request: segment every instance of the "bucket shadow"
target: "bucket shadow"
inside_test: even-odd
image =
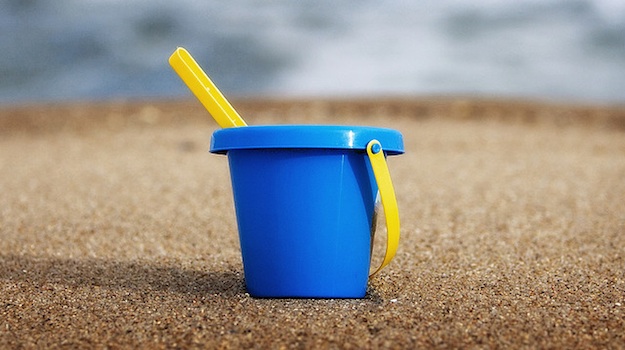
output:
[[[93,258],[81,259],[68,259],[44,257],[9,255],[0,255],[0,281],[7,282],[17,282],[38,285],[49,283],[57,283],[72,287],[95,286],[104,288],[143,291],[147,290],[168,292],[183,295],[199,296],[216,295],[228,297],[244,294],[245,288],[242,273],[236,271],[234,267],[224,272],[204,272],[173,265],[139,261],[135,262],[127,262]]]
[[[41,286],[47,284],[59,284],[71,287],[97,287],[116,290],[139,291],[156,291],[167,292],[183,296],[196,297],[214,296],[227,297],[241,296],[246,294],[244,279],[239,267],[228,267],[227,271],[213,272],[206,272],[185,268],[171,264],[160,264],[152,262],[138,261],[120,261],[95,258],[75,259],[31,256],[5,255],[0,255],[0,282],[7,283],[23,283],[34,286]],[[374,286],[370,284],[364,299],[375,304],[383,304],[383,298]]]

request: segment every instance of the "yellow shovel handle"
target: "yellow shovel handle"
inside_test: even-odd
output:
[[[385,256],[381,266],[370,275],[371,278],[383,268],[388,265],[395,255],[398,247],[400,235],[400,223],[397,203],[395,193],[383,150],[379,141],[373,140],[367,144],[367,152],[379,190],[379,192],[384,210],[387,229],[387,243]]]
[[[179,47],[175,51],[169,58],[169,62],[172,67],[189,88],[205,107],[222,128],[246,126],[245,122],[227,100],[197,63],[186,49]]]

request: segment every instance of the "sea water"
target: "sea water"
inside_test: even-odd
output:
[[[186,46],[226,95],[310,96],[345,95],[446,95],[453,94],[624,103],[625,99],[625,0],[396,0],[293,1],[287,0],[254,1],[160,0],[0,0],[0,103],[59,100],[189,96],[189,92],[167,64],[167,58],[177,46]]]

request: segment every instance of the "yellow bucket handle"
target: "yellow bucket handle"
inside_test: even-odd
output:
[[[378,187],[385,215],[387,230],[387,243],[385,256],[381,265],[370,275],[370,279],[383,268],[388,265],[395,255],[398,248],[400,233],[400,223],[397,203],[394,189],[382,147],[379,141],[374,139],[369,142],[366,149]]]

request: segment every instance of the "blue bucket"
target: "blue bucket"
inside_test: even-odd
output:
[[[213,132],[210,153],[227,154],[229,162],[244,270],[246,287],[251,296],[259,297],[362,298],[366,293],[371,256],[375,209],[378,187],[366,149],[371,140],[378,140],[386,156],[403,153],[403,139],[398,131],[382,128],[343,126],[285,125],[281,126],[253,126],[221,129]]]

